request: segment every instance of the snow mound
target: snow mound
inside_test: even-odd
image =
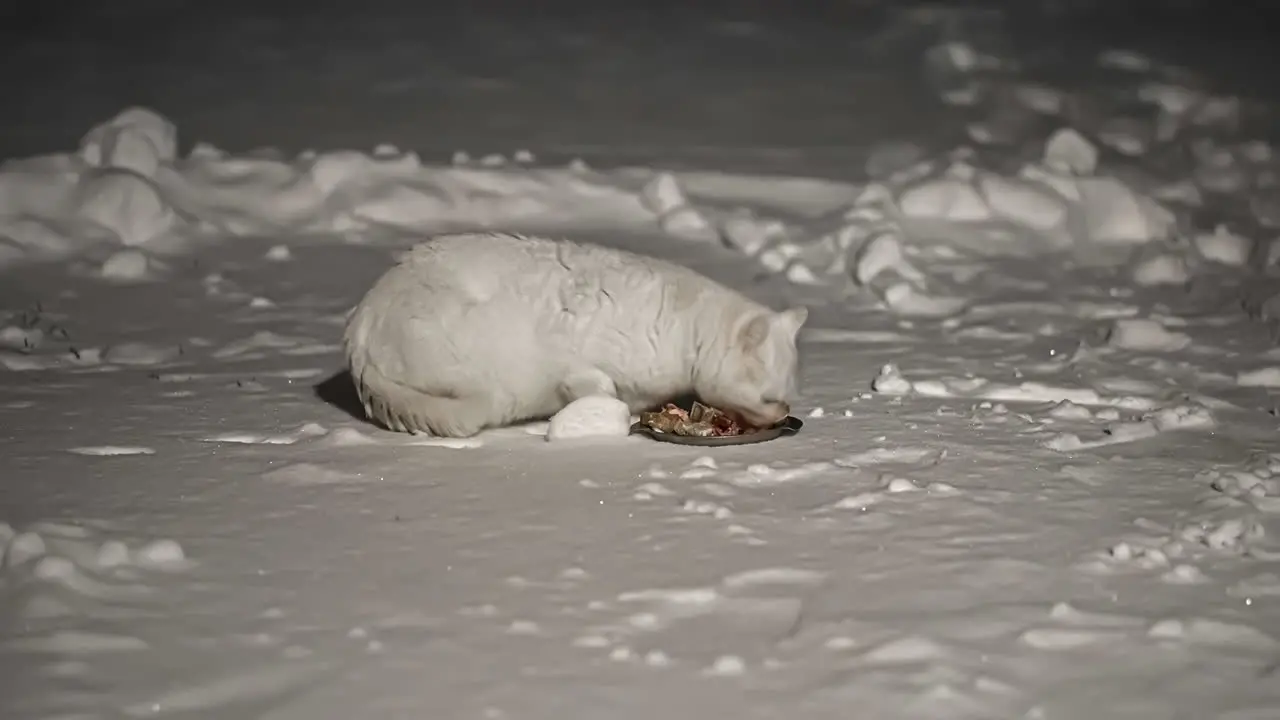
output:
[[[871,150],[864,166],[870,182],[852,191],[853,200],[813,216],[764,212],[759,205],[722,209],[734,199],[720,195],[718,204],[698,202],[704,191],[686,192],[683,176],[657,173],[644,191],[645,203],[671,235],[701,239],[710,224],[724,244],[755,259],[767,271],[795,283],[870,293],[888,311],[899,316],[936,317],[959,314],[973,303],[961,301],[951,268],[968,261],[1014,256],[1072,255],[1112,262],[1143,247],[1165,247],[1165,257],[1151,258],[1132,268],[1133,282],[1141,286],[1180,284],[1207,262],[1239,267],[1249,263],[1254,244],[1222,230],[1193,239],[1197,211],[1215,194],[1247,194],[1251,211],[1263,227],[1280,227],[1280,203],[1271,148],[1265,141],[1223,139],[1238,129],[1242,110],[1240,98],[1218,96],[1187,84],[1185,73],[1138,56],[1111,52],[1099,56],[1098,65],[1111,71],[1112,97],[1093,96],[1025,77],[1017,63],[977,49],[947,32],[925,56],[925,79],[947,104],[966,106],[980,117],[967,128],[974,147],[959,146],[932,158],[915,145],[895,139]]]
[[[88,166],[98,168],[112,168],[131,171],[142,177],[153,178],[161,164],[173,162],[177,156],[177,129],[170,121],[149,109],[134,107],[125,110],[113,118],[91,129],[81,141],[80,156]]]
[[[624,437],[629,434],[631,422],[630,410],[626,404],[615,398],[601,395],[583,397],[568,404],[551,418],[546,435],[548,441],[558,441],[590,438],[613,437]]]
[[[124,111],[86,132],[77,152],[14,160],[0,164],[0,268],[22,262],[63,259],[105,247],[103,258],[119,247],[150,249],[179,247],[201,238],[256,235],[348,235],[365,233],[418,234],[460,227],[550,229],[568,224],[610,226],[659,223],[697,231],[701,216],[682,205],[673,216],[660,209],[681,200],[659,185],[646,196],[601,174],[576,168],[554,169],[502,164],[425,166],[416,154],[383,145],[372,153],[344,150],[322,153],[308,152],[291,159],[269,152],[234,157],[206,143],[197,143],[185,158],[178,153],[178,132],[173,123],[151,109],[134,107]],[[146,258],[130,254],[102,269],[107,279],[137,281],[148,276]]]
[[[1169,240],[1177,230],[1177,215],[1160,199],[1099,168],[1099,148],[1078,131],[1066,125],[1046,139],[1040,156],[1011,173],[992,169],[970,148],[957,148],[944,159],[926,158],[902,167],[914,154],[894,145],[868,160],[877,178],[861,188],[847,205],[813,219],[777,218],[750,206],[728,211],[691,201],[675,175],[657,173],[643,190],[645,206],[659,216],[664,230],[674,235],[700,240],[708,224],[713,226],[724,244],[756,259],[764,269],[797,284],[867,289],[890,311],[900,316],[939,317],[954,315],[968,307],[955,283],[944,280],[948,266],[968,260],[1007,257],[1037,257],[1099,246],[1125,248]]]

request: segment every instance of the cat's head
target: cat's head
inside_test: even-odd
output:
[[[808,316],[807,308],[797,307],[780,312],[766,311],[747,314],[736,321],[727,335],[714,345],[715,356],[704,358],[695,381],[697,395],[708,405],[736,414],[755,427],[767,427],[785,419],[790,412],[789,401],[797,391],[798,371],[797,335]]]

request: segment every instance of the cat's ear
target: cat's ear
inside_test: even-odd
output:
[[[808,315],[808,309],[803,306],[796,306],[775,314],[774,319],[775,326],[789,338],[795,338],[801,328],[807,319]]]
[[[748,319],[739,329],[737,338],[739,347],[746,352],[751,352],[763,345],[768,338],[771,329],[769,316],[765,314],[757,314]]]

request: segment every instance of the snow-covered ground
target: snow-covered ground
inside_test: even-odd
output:
[[[0,717],[9,718],[895,718],[1280,718],[1280,358],[1280,164],[1267,135],[1277,117],[1266,98],[1176,57],[1027,36],[998,14],[920,7],[877,16],[857,7],[801,22],[778,11],[494,15],[472,23],[389,5],[366,15],[233,15],[182,3],[137,3],[67,27],[48,17],[42,41],[13,44],[3,69],[19,98],[7,109],[0,194]],[[401,249],[428,233],[461,227],[555,234],[675,258],[768,302],[807,304],[799,435],[760,445],[698,450],[638,438],[548,444],[543,423],[449,441],[385,432],[361,420],[338,349],[344,315]],[[48,69],[38,89],[16,79],[36,65]]]

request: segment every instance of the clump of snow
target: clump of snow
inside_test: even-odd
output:
[[[143,178],[153,178],[161,165],[175,161],[177,153],[177,129],[169,120],[148,108],[134,107],[123,111],[113,118],[94,127],[81,140],[80,155],[87,165],[97,168],[111,168],[130,171]]]
[[[1040,232],[1057,234],[1069,219],[1071,206],[1063,197],[1040,185],[992,173],[985,173],[978,179],[978,186],[984,199],[995,215]]]
[[[1051,417],[1063,420],[1089,420],[1093,419],[1093,414],[1089,408],[1079,405],[1068,400],[1063,400],[1055,405],[1048,413]]]
[[[75,208],[76,219],[107,234],[121,244],[128,246],[144,245],[165,235],[173,229],[177,223],[175,212],[153,180],[129,170],[108,168],[100,170],[90,170],[83,175],[71,201]]]
[[[741,657],[734,655],[723,655],[718,657],[705,671],[708,675],[725,677],[728,676],[741,676],[746,670],[746,666],[744,661]]]
[[[1147,287],[1165,285],[1178,285],[1186,283],[1189,279],[1190,274],[1186,260],[1180,256],[1168,253],[1163,253],[1140,260],[1132,269],[1132,277],[1137,285]]]
[[[916,492],[921,489],[914,481],[908,478],[897,476],[892,476],[882,480],[883,486],[886,492],[893,494],[908,492]]]
[[[885,233],[874,237],[856,252],[853,277],[860,285],[867,285],[886,271],[892,271],[913,283],[923,283],[924,275],[906,259],[900,236],[892,233]]]
[[[165,569],[181,566],[186,563],[185,552],[179,543],[170,539],[160,539],[149,543],[138,549],[134,554],[134,562],[143,567]]]
[[[1115,321],[1108,336],[1109,344],[1117,348],[1139,351],[1175,351],[1184,348],[1190,344],[1191,338],[1183,333],[1169,330],[1157,321],[1147,318],[1126,318]]]
[[[878,375],[872,381],[872,389],[878,393],[892,395],[904,395],[912,392],[912,384],[901,373],[897,366],[893,364],[885,364],[880,370]]]
[[[99,273],[105,279],[121,282],[136,282],[150,279],[152,275],[150,258],[143,252],[135,248],[115,252],[102,263]]]
[[[642,190],[641,197],[645,207],[658,216],[662,228],[671,234],[690,238],[715,239],[719,234],[699,211],[691,207],[675,177],[669,173],[661,173],[652,179]]]
[[[1216,423],[1212,412],[1206,408],[1194,405],[1178,405],[1173,407],[1163,408],[1152,413],[1151,419],[1156,429],[1162,432],[1187,429],[1201,429],[1213,427]]]
[[[957,222],[974,222],[990,220],[991,210],[969,178],[957,171],[947,176],[921,183],[903,192],[899,199],[902,212],[909,217],[939,219]]]
[[[1130,186],[1115,178],[1105,177],[1080,178],[1077,186],[1080,197],[1080,206],[1087,230],[1087,237],[1094,242],[1105,243],[1136,244],[1166,238],[1172,232],[1175,222],[1174,215],[1151,198],[1140,193]]]
[[[1243,387],[1255,387],[1280,388],[1280,366],[1270,366],[1239,372],[1236,377],[1237,384]]]
[[[1072,128],[1064,128],[1059,130],[1050,137],[1045,148],[1044,161],[1047,166],[1056,171],[1081,175],[1089,175],[1094,173],[1098,164],[1098,150],[1092,143]]]
[[[44,540],[39,534],[32,532],[23,532],[12,536],[8,541],[4,550],[4,566],[10,568],[25,564],[37,558],[44,556],[47,550]]]
[[[1201,255],[1207,260],[1221,264],[1237,267],[1243,266],[1248,262],[1253,246],[1252,240],[1232,232],[1224,226],[1219,225],[1212,233],[1201,233],[1194,238],[1195,246]]]
[[[18,325],[7,325],[0,329],[0,346],[16,350],[33,350],[39,348],[45,338],[45,331],[39,327],[25,327]]]
[[[108,540],[101,545],[95,557],[95,564],[101,568],[113,568],[128,564],[131,560],[130,550],[125,543],[117,540]]]
[[[568,404],[551,418],[546,435],[547,441],[558,441],[588,438],[617,437],[625,437],[630,433],[631,415],[628,406],[617,398],[606,396],[587,396],[576,400]]]
[[[721,237],[728,246],[748,256],[754,256],[770,242],[784,234],[785,228],[780,221],[763,220],[748,212],[737,212],[730,215],[720,223]]]
[[[78,571],[75,564],[69,559],[64,557],[48,555],[37,560],[32,570],[32,575],[39,580],[52,582],[56,581],[65,582],[73,582],[77,580]]]

